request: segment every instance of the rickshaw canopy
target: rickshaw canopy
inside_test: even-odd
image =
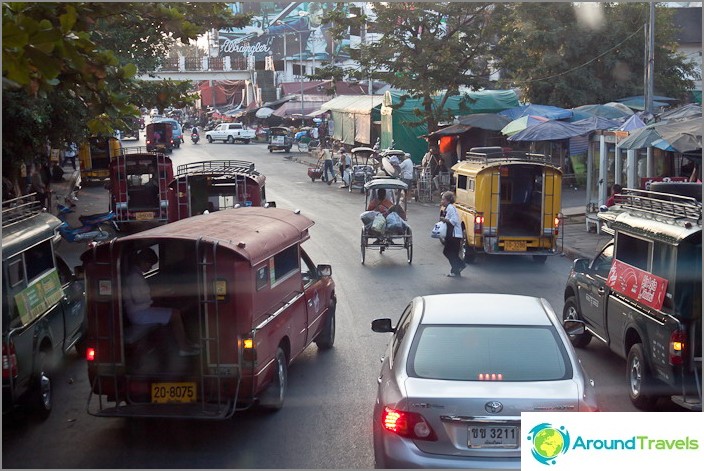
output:
[[[377,177],[365,183],[364,188],[366,192],[383,188],[385,189],[400,190],[408,190],[408,185],[404,182],[395,178],[391,178]]]
[[[372,148],[368,147],[355,147],[350,150],[351,153],[369,152],[371,153],[376,152],[376,150]]]

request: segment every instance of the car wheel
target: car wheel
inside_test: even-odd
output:
[[[213,140],[211,136],[207,135],[209,136],[206,136],[206,138],[208,142],[208,143],[212,143]]]
[[[251,140],[250,139],[246,139],[243,141],[245,144],[249,144]]]
[[[38,417],[42,420],[47,419],[51,413],[53,401],[52,386],[50,372],[50,354],[46,351],[42,351],[38,353],[37,364],[38,366],[35,377],[35,383],[30,398],[30,405]]]
[[[234,142],[234,138],[232,136],[228,136],[226,142],[229,144],[233,144]]]
[[[570,296],[565,302],[563,310],[563,321],[570,320],[583,320],[577,306],[575,296]],[[569,337],[573,346],[577,348],[583,348],[587,346],[591,340],[591,334],[587,332],[579,335],[570,335]]]
[[[641,410],[648,411],[652,411],[657,400],[657,396],[655,390],[655,380],[651,375],[645,357],[642,344],[636,343],[631,348],[628,355],[627,364],[627,378],[629,382],[629,396],[634,406]]]
[[[271,154],[273,151],[273,150],[274,149],[270,148],[268,149]]]
[[[280,346],[276,351],[275,360],[275,370],[272,382],[267,388],[260,398],[260,406],[268,410],[273,411],[280,410],[283,406],[287,385],[287,368],[286,355]]]
[[[332,348],[334,343],[335,335],[336,319],[335,321],[336,304],[332,301],[328,309],[328,317],[324,328],[318,335],[315,340],[317,347],[322,350],[326,350]]]

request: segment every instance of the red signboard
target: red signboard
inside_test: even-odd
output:
[[[607,285],[612,289],[636,301],[652,308],[660,310],[663,304],[668,284],[668,280],[664,279],[620,261],[614,258],[607,280]]]

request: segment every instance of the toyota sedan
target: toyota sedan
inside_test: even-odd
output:
[[[373,320],[372,331],[392,333],[378,380],[379,386],[373,417],[373,435],[376,466],[382,468],[520,468],[521,412],[542,411],[597,411],[593,382],[586,375],[570,343],[567,332],[573,335],[585,331],[581,321],[565,321],[564,327],[547,301],[541,298],[501,294],[462,293],[415,297],[404,311],[395,328],[389,318]]]

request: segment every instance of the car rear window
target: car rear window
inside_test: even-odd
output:
[[[566,350],[554,328],[547,326],[515,326],[429,325],[420,327],[412,343],[408,364],[408,376],[431,379],[473,381],[551,381],[572,378],[572,370]]]

